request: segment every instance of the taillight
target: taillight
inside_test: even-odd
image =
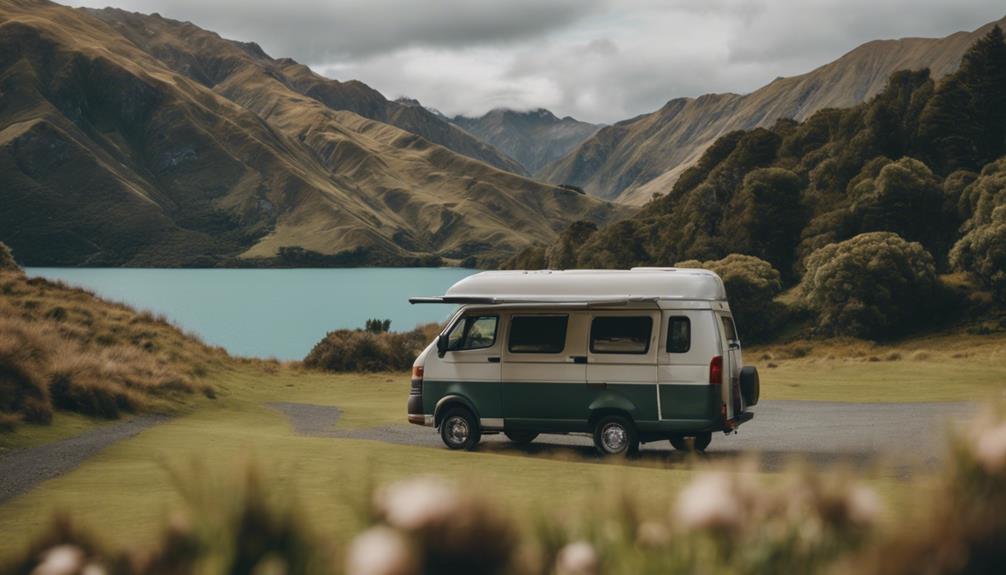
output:
[[[714,356],[710,362],[709,371],[709,383],[712,385],[722,384],[723,363],[722,356]]]
[[[422,396],[423,378],[424,370],[423,366],[413,366],[411,382],[410,395],[417,396]]]

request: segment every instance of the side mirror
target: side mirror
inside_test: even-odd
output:
[[[438,336],[436,343],[437,347],[438,357],[443,358],[445,354],[448,349],[448,337],[443,334]]]

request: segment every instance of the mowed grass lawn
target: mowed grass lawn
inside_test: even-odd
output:
[[[408,374],[328,375],[284,367],[268,370],[253,364],[215,373],[212,382],[219,391],[217,400],[202,400],[175,418],[104,450],[77,469],[0,506],[0,559],[18,551],[49,522],[56,511],[66,512],[118,546],[150,541],[182,500],[173,473],[182,470],[183,481],[201,483],[237,477],[251,462],[263,471],[271,491],[296,498],[310,524],[340,542],[360,528],[358,510],[370,486],[421,473],[450,476],[495,498],[513,513],[530,516],[543,509],[577,518],[616,498],[621,489],[645,494],[653,503],[645,513],[666,513],[677,490],[694,476],[699,459],[648,459],[626,463],[530,454],[514,449],[459,453],[445,449],[402,446],[362,440],[304,437],[293,433],[285,416],[267,405],[272,402],[297,402],[338,406],[344,411],[338,427],[353,428],[404,422]],[[760,365],[764,399],[800,399],[854,401],[979,401],[1002,396],[1006,387],[1006,355],[1002,340],[989,337],[969,342],[952,338],[912,341],[894,348],[855,343],[826,343],[805,349],[796,345],[745,349],[746,361]],[[23,426],[19,432],[2,436],[5,445],[19,447],[52,440],[101,425],[87,418],[59,415],[53,428]],[[876,473],[869,480],[896,508],[927,484],[923,477],[908,485],[885,473]]]

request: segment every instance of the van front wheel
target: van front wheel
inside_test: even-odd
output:
[[[454,450],[471,450],[475,448],[481,439],[481,431],[478,423],[471,411],[464,408],[455,408],[448,412],[441,423],[440,430],[441,438],[447,447]]]
[[[637,451],[639,443],[637,434],[634,426],[630,420],[622,416],[616,415],[609,415],[599,419],[594,428],[594,441],[597,451],[602,455],[626,455]]]

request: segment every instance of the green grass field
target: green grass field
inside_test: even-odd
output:
[[[356,428],[404,421],[408,374],[330,375],[253,363],[214,373],[209,381],[219,392],[216,400],[200,399],[172,420],[110,447],[81,466],[0,507],[0,558],[20,549],[60,511],[67,512],[119,546],[150,541],[166,517],[181,501],[172,476],[181,469],[194,483],[235,474],[252,461],[264,471],[272,490],[295,497],[312,525],[341,539],[356,531],[359,502],[372,485],[415,474],[436,474],[456,478],[502,500],[514,513],[529,514],[542,507],[576,516],[597,506],[598,494],[609,496],[624,489],[653,496],[648,513],[665,513],[675,492],[691,477],[698,460],[682,458],[636,460],[627,464],[580,458],[573,455],[534,455],[515,449],[492,448],[472,454],[359,440],[303,437],[294,434],[283,415],[266,405],[274,401],[337,405],[344,411],[339,427]],[[1002,342],[990,339],[971,346],[947,340],[908,343],[895,349],[856,344],[820,344],[808,351],[794,346],[746,349],[747,360],[761,366],[764,399],[799,399],[861,401],[905,401],[974,400],[1002,394],[1006,377]],[[2,437],[7,447],[22,447],[51,441],[104,423],[96,420],[60,413],[52,426],[24,426]],[[927,483],[922,477],[907,485],[880,471],[868,478],[895,507]],[[899,353],[902,359],[883,361],[884,354]],[[956,348],[962,345],[970,350],[965,357]]]

